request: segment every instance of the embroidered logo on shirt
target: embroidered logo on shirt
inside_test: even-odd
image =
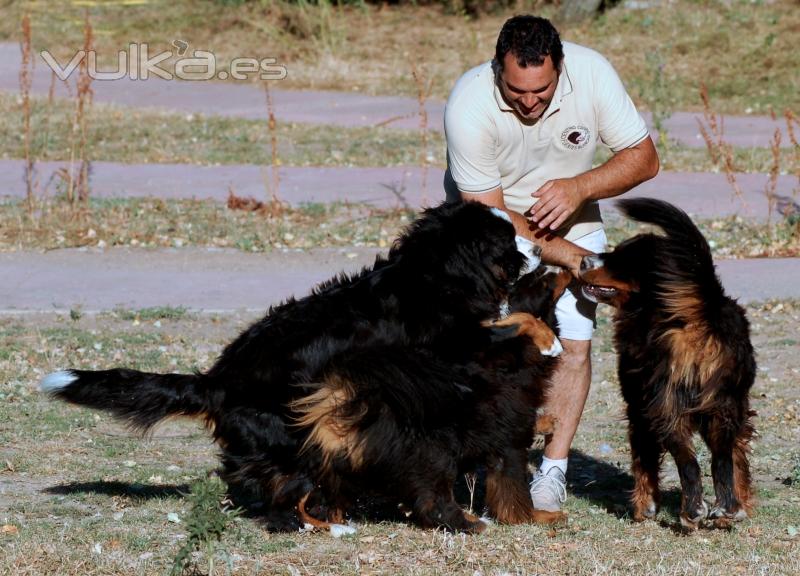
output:
[[[566,149],[576,150],[584,148],[588,143],[590,139],[590,132],[588,128],[582,125],[573,125],[564,130],[561,135],[561,143]]]

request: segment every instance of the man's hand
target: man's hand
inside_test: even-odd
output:
[[[539,199],[525,214],[541,229],[557,230],[579,209],[584,200],[575,178],[549,180],[531,195]]]

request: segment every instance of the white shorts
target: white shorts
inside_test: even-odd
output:
[[[556,304],[556,316],[559,326],[559,337],[574,340],[591,340],[595,324],[596,304],[584,298],[581,293],[579,285],[573,281]],[[596,253],[606,251],[607,239],[604,230],[600,229],[577,239],[574,244]]]

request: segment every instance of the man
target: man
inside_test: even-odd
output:
[[[498,38],[494,59],[467,72],[458,80],[448,100],[444,116],[449,161],[444,183],[449,199],[475,200],[507,211],[522,242],[533,241],[542,247],[544,260],[567,267],[576,275],[583,255],[605,250],[606,241],[597,200],[616,196],[655,176],[659,168],[658,156],[647,129],[612,66],[594,50],[561,41],[557,31],[547,19],[527,15],[513,17],[505,23]],[[559,420],[554,433],[546,438],[543,460],[532,481],[531,493],[535,509],[559,511],[566,498],[567,458],[588,394],[591,377],[590,352],[596,305],[581,297],[579,289],[572,285],[558,303],[557,313],[564,350],[545,409]],[[592,169],[592,160],[599,141],[615,153],[606,163]]]

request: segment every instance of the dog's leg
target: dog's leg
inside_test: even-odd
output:
[[[687,530],[695,530],[701,521],[708,516],[708,508],[702,497],[702,488],[701,471],[695,455],[689,427],[679,423],[675,430],[668,438],[665,443],[667,448],[675,460],[679,475],[682,489],[682,497],[680,517],[681,525]]]
[[[433,491],[424,490],[415,496],[412,514],[423,527],[444,527],[451,531],[475,534],[483,532],[486,528],[486,524],[476,517],[464,511],[456,502],[452,495],[452,482],[450,488]]]
[[[750,446],[750,442],[755,430],[751,419],[756,413],[748,410],[746,418],[744,423],[740,430],[735,442],[733,451],[734,469],[734,494],[740,504],[748,515],[752,515],[753,509],[755,504],[752,488],[752,481],[749,463]]]
[[[319,529],[330,529],[332,525],[331,523],[315,518],[308,513],[305,508],[306,504],[311,492],[308,492],[300,499],[297,505],[297,510],[301,523],[306,524]]]
[[[633,508],[633,519],[637,522],[655,518],[660,502],[659,475],[662,455],[664,450],[647,422],[637,415],[629,413],[629,438],[632,460],[632,473],[634,477],[634,488],[631,494],[631,501]]]
[[[490,463],[487,471],[486,502],[490,513],[499,523],[513,524],[530,523],[551,524],[559,522],[565,519],[565,515],[561,512],[551,512],[534,509],[526,480],[526,451],[509,449],[502,457]]]
[[[321,520],[314,517],[306,511],[306,504],[311,493],[312,492],[308,492],[301,498],[297,504],[297,511],[301,524],[305,525],[309,525],[316,529],[329,530],[329,531],[338,530],[340,534],[351,534],[355,532],[354,528],[344,525],[343,521],[344,519],[340,508],[335,508],[329,511],[329,521]],[[337,521],[333,516],[337,516],[340,521]]]
[[[516,311],[505,318],[489,325],[497,335],[497,340],[520,335],[527,335],[534,343],[543,356],[557,356],[563,351],[563,347],[555,334],[546,323],[530,314]],[[513,330],[509,335],[508,330]]]
[[[486,524],[474,516],[465,512],[455,501],[453,491],[457,470],[456,462],[445,453],[439,450],[433,449],[433,445],[428,445],[429,451],[427,455],[417,454],[417,458],[408,458],[409,469],[420,472],[408,476],[407,481],[403,483],[402,501],[411,504],[413,518],[424,527],[444,527],[449,530],[470,533],[480,533],[486,529]]]
[[[741,521],[747,517],[747,511],[738,497],[740,492],[749,502],[750,476],[746,450],[750,432],[745,431],[744,443],[739,440],[743,433],[729,427],[736,419],[736,414],[720,413],[706,419],[701,427],[701,433],[712,454],[712,472],[716,501],[709,515],[714,521],[715,526],[721,528],[729,528],[733,522]]]

